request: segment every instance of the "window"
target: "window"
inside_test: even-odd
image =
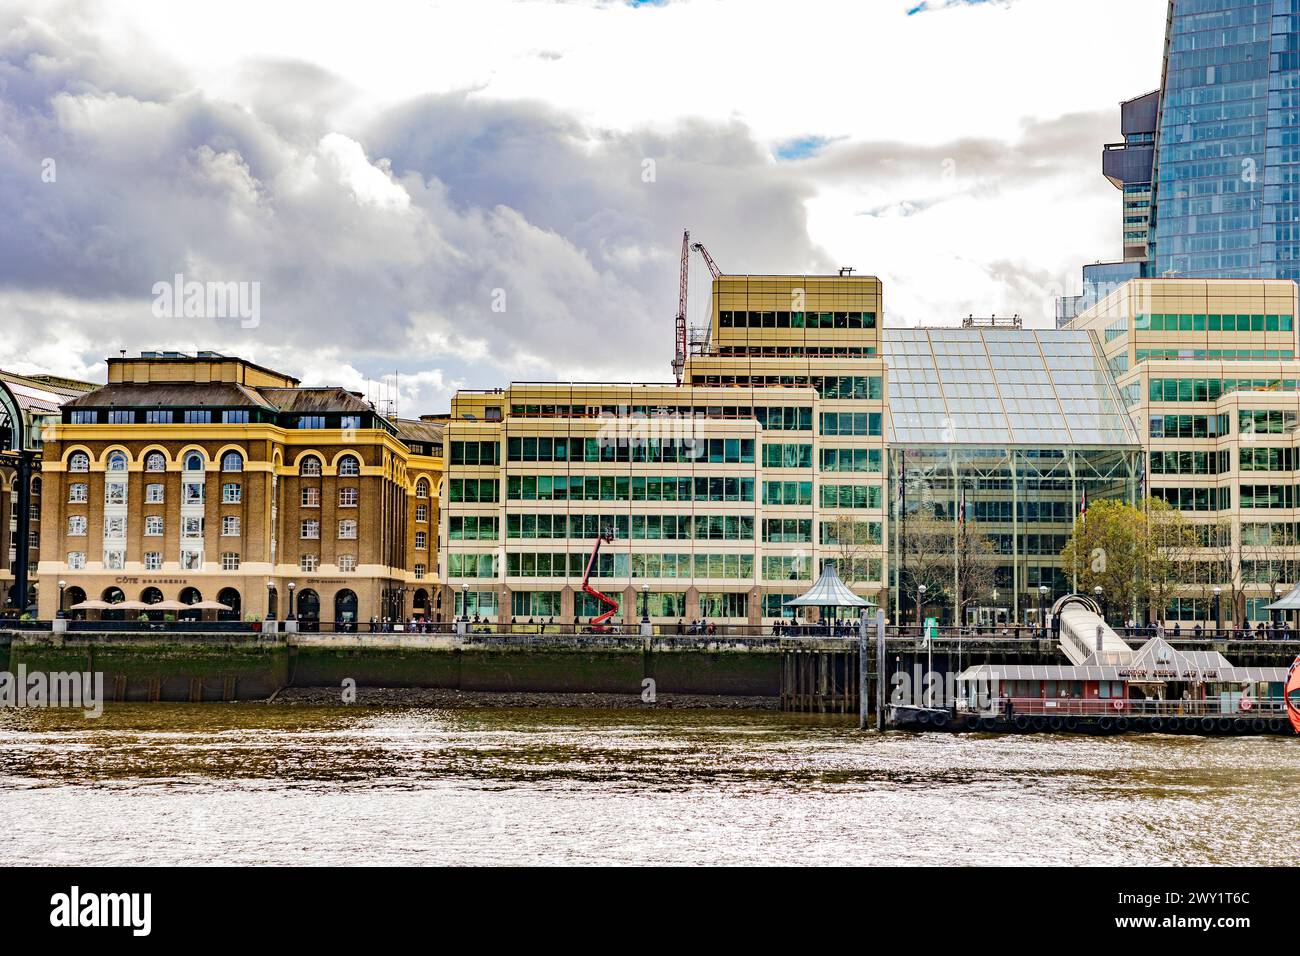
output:
[[[354,487],[344,487],[339,489],[338,503],[339,507],[356,507],[358,504],[359,496],[358,489]]]
[[[354,477],[360,475],[360,465],[358,460],[352,456],[346,456],[339,461],[338,474],[345,477]]]
[[[97,412],[92,410],[72,410],[70,413],[70,424],[97,424]]]
[[[302,554],[299,559],[300,571],[315,572],[319,566],[319,556],[315,554]]]
[[[172,410],[153,409],[146,411],[146,423],[151,424],[172,424],[174,421],[174,414]]]
[[[182,570],[186,570],[193,571],[202,570],[203,554],[202,550],[182,550],[180,557],[180,562]]]
[[[134,424],[135,420],[135,414],[133,410],[110,410],[107,414],[107,422],[110,424]]]
[[[356,568],[356,559],[355,555],[349,554],[341,554],[338,559],[338,565],[340,572],[353,572]]]
[[[127,485],[123,482],[105,482],[105,503],[112,505],[122,505],[126,503],[127,497]]]
[[[81,570],[85,569],[86,563],[86,557],[84,552],[70,552],[67,556],[67,564],[70,570]]]
[[[88,502],[88,485],[85,483],[74,483],[69,485],[69,495],[68,499],[69,503],[84,503]]]
[[[184,458],[184,470],[190,472],[199,472],[205,470],[205,459],[199,452],[191,452]]]
[[[299,472],[301,476],[320,476],[322,473],[322,464],[319,458],[312,456],[307,456],[301,460]]]
[[[303,415],[297,417],[296,427],[299,429],[321,429],[325,428],[325,420],[324,416],[314,415]]]
[[[344,415],[340,417],[340,428],[344,430],[356,430],[362,428],[362,420],[360,415]]]
[[[115,516],[109,515],[104,517],[104,536],[107,538],[124,538],[126,531],[126,517],[121,515]]]
[[[320,535],[319,528],[319,521],[315,519],[306,519],[301,522],[300,529],[300,538],[306,540],[315,539],[319,539]]]
[[[242,486],[238,483],[225,483],[222,487],[222,502],[225,504],[236,504],[241,502],[242,498]]]
[[[126,472],[128,465],[128,460],[126,455],[121,452],[113,452],[108,456],[107,463],[107,470],[110,472]]]
[[[240,557],[239,553],[233,552],[223,552],[221,555],[221,567],[223,571],[235,571],[239,570],[240,564]]]
[[[145,471],[150,472],[164,472],[166,468],[166,461],[164,455],[158,452],[153,452],[148,454],[145,460]]]
[[[152,515],[145,517],[145,530],[144,532],[146,536],[162,536],[164,532],[164,520],[162,516]]]
[[[205,501],[204,488],[204,484],[199,482],[191,482],[183,484],[183,504],[189,505],[194,504],[201,504]]]
[[[417,531],[415,535],[415,550],[427,550],[427,533],[422,531]]]
[[[414,576],[418,579],[424,579],[426,572],[426,565],[418,563],[414,565]]]
[[[222,422],[228,424],[248,424],[250,420],[250,412],[247,410],[226,410],[222,412]]]
[[[193,409],[184,411],[184,422],[188,424],[209,424],[212,420],[212,414],[210,410],[196,410]]]
[[[228,452],[222,457],[221,470],[224,472],[241,472],[243,469],[243,457],[237,452]]]
[[[76,473],[84,473],[89,471],[89,457],[84,453],[78,452],[71,456],[69,464],[69,471]]]
[[[427,523],[428,510],[426,505],[417,505],[415,513],[415,521],[419,523]]]
[[[353,519],[345,519],[338,522],[338,537],[341,539],[357,539],[357,521]]]
[[[429,494],[429,484],[427,479],[421,478],[416,485],[416,498],[428,498]]]
[[[162,503],[164,500],[164,485],[156,483],[146,485],[145,492],[145,503]]]
[[[144,552],[144,566],[145,570],[160,570],[162,565],[162,557],[161,552]]]
[[[125,552],[121,549],[106,549],[104,553],[104,568],[110,570],[120,570],[124,568]]]
[[[233,515],[226,515],[222,517],[221,535],[224,537],[239,536],[241,529],[241,521],[239,516]]]
[[[83,515],[76,515],[68,517],[68,536],[85,536],[87,533],[87,518]]]
[[[187,516],[182,519],[182,536],[186,538],[202,538],[204,534],[204,518],[200,516]]]
[[[316,508],[320,507],[321,495],[321,491],[319,487],[305,487],[301,489],[300,499],[302,508]]]

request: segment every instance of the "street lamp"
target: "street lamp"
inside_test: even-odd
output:
[[[1104,623],[1105,620],[1105,610],[1102,601],[1103,590],[1102,586],[1098,585],[1094,587],[1093,591],[1100,615]]]
[[[1040,632],[1043,639],[1047,639],[1047,631],[1045,610],[1046,599],[1050,589],[1045,585],[1040,585],[1038,589],[1039,599],[1039,610]]]
[[[924,597],[927,590],[926,584],[917,584],[917,619],[919,632],[923,634],[923,617],[922,617]]]
[[[58,617],[61,619],[65,618],[65,591],[67,584],[64,580],[58,581],[59,595],[59,604]]]
[[[1214,610],[1216,625],[1216,631],[1222,631],[1223,627],[1223,620],[1221,610],[1221,600],[1222,588],[1216,585],[1213,589],[1214,601]]]
[[[1276,629],[1279,617],[1279,612],[1275,610],[1270,610],[1270,624]],[[1280,599],[1281,593],[1281,585],[1275,583],[1273,587],[1273,600],[1275,604]]]
[[[272,579],[268,579],[266,583],[267,589],[267,601],[265,618],[269,621],[276,619],[272,610],[272,606],[276,589],[275,583]]]
[[[295,582],[291,581],[287,583],[288,595],[288,614],[286,620],[292,621],[296,621],[296,617],[294,593],[296,586]]]
[[[468,620],[468,597],[469,587],[468,583],[462,583],[461,589],[462,593],[462,615],[461,619],[467,622]]]
[[[642,594],[642,623],[650,623],[650,619],[648,611],[648,599],[651,587],[647,584],[643,584],[641,588]]]

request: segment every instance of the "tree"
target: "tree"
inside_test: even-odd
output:
[[[913,601],[921,584],[926,587],[926,603],[950,603],[950,590],[953,584],[953,556],[955,552],[952,522],[929,516],[909,515],[900,531],[900,545],[901,555],[899,583]]]
[[[1102,607],[1126,614],[1131,610],[1152,606],[1163,609],[1183,586],[1184,564],[1195,557],[1199,546],[1196,528],[1178,511],[1162,500],[1146,499],[1139,508],[1117,500],[1101,499],[1090,505],[1085,516],[1076,520],[1072,533],[1061,553],[1064,568],[1078,581],[1078,591],[1090,595],[1098,585],[1102,587]]]
[[[874,556],[880,543],[879,524],[855,518],[850,515],[841,513],[830,519],[823,519],[821,525],[822,542],[835,566],[842,581],[851,588],[860,580],[871,580],[868,564],[870,556]]]

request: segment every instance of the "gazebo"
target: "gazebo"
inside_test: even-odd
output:
[[[783,607],[816,607],[820,609],[859,608],[874,607],[875,603],[855,594],[840,579],[833,563],[825,563],[820,576],[806,593],[783,603]]]
[[[1272,611],[1277,611],[1294,613],[1300,610],[1300,586],[1298,586],[1276,601],[1266,605],[1265,609]],[[1283,621],[1285,624],[1285,617]]]

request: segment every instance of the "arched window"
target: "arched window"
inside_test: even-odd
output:
[[[160,452],[152,452],[147,455],[145,462],[145,470],[148,472],[164,472],[166,468],[166,460],[164,455]]]
[[[71,456],[69,467],[69,471],[84,473],[89,471],[89,458],[87,454],[81,452],[77,452]]]
[[[185,456],[184,463],[184,470],[191,472],[198,472],[205,470],[205,460],[203,455],[196,451],[191,451]]]
[[[111,472],[123,472],[127,470],[128,462],[127,456],[123,452],[115,451],[110,454],[107,460],[107,470]]]
[[[360,463],[355,457],[348,455],[339,460],[338,475],[348,477],[358,476],[360,472]]]
[[[243,458],[241,454],[237,452],[232,451],[227,453],[222,457],[222,472],[241,472],[243,469]]]
[[[426,478],[422,478],[417,482],[416,489],[416,498],[428,498],[429,494],[429,484]]]
[[[300,466],[300,475],[305,476],[320,476],[322,473],[322,464],[319,458],[313,456],[309,456],[302,459]]]
[[[164,600],[164,596],[161,590],[156,587],[147,587],[141,592],[140,601],[146,604],[157,604]]]
[[[221,610],[216,614],[219,621],[239,621],[242,616],[242,600],[239,590],[232,588],[224,588],[218,593],[217,601],[227,606],[229,610]]]

